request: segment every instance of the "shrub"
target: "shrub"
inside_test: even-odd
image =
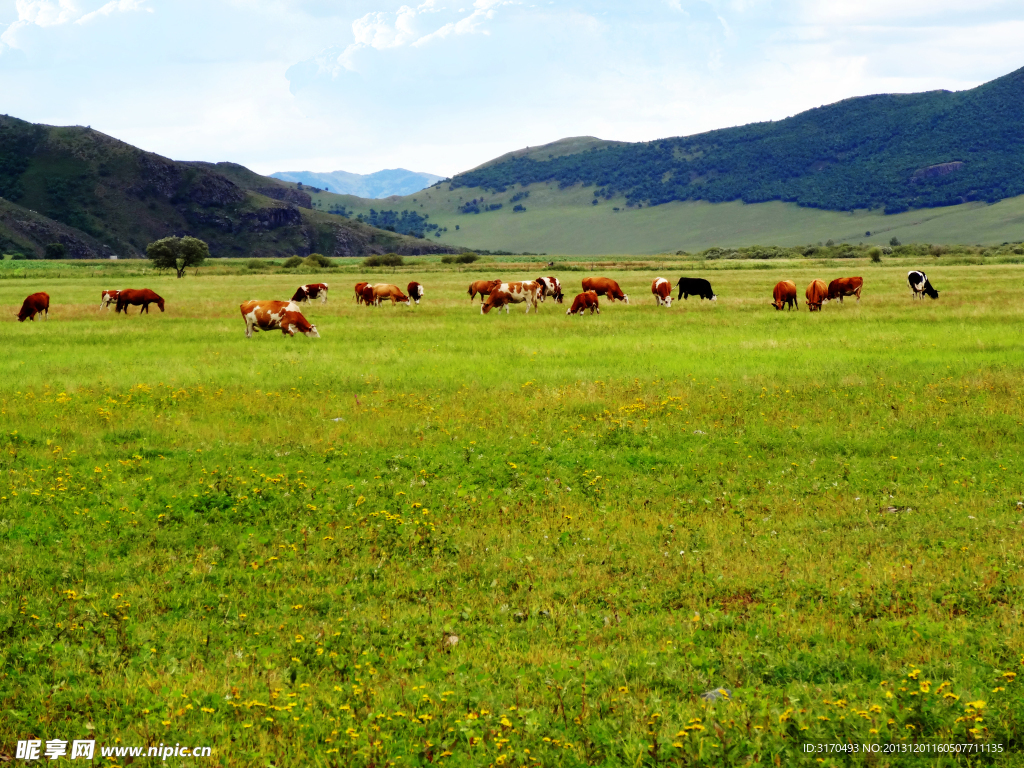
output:
[[[868,252],[868,254],[872,263],[881,263],[882,259],[882,252],[881,248],[873,247]]]
[[[312,253],[303,261],[306,266],[325,268],[333,266],[332,261],[327,257],[318,253]]]
[[[393,253],[373,255],[363,260],[363,266],[370,267],[396,267],[404,265],[404,261],[403,256]]]
[[[282,264],[286,268],[296,268],[304,264],[304,260],[300,256],[294,255],[288,259]]]
[[[246,267],[251,270],[261,270],[267,268],[268,264],[265,260],[259,259],[253,258],[255,259],[249,259],[246,263]]]
[[[58,242],[54,242],[45,246],[45,258],[50,259],[64,259],[67,255],[67,249],[65,245]]]
[[[29,258],[25,254],[20,252],[15,253],[11,254],[11,260],[26,260]]]
[[[901,245],[901,243],[897,237],[893,236],[890,240],[889,244],[893,247],[897,247]]]
[[[479,260],[480,256],[474,252],[464,252],[464,253],[457,255],[454,260],[457,264],[470,264]]]
[[[826,244],[827,247],[831,247],[835,245],[834,241],[833,239],[829,239],[826,243]]]
[[[451,264],[455,262],[455,255],[444,255],[440,260],[442,264]]]
[[[928,250],[929,254],[933,256],[938,257],[942,255],[947,252],[947,248],[943,245],[931,244]]]

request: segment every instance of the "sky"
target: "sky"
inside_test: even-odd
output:
[[[816,106],[870,93],[968,89],[1024,66],[1024,3],[1019,0],[605,0],[417,0],[407,3],[377,0],[0,0],[0,113],[53,125],[86,125],[147,150],[179,160],[233,161],[261,173],[304,170],[366,173],[398,167],[450,176],[512,150],[573,136],[642,141],[785,117]]]

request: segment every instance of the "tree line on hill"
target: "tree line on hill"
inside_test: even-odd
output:
[[[1020,139],[1024,116],[1024,73],[1024,69],[964,92],[935,91],[926,93],[859,97],[811,110],[781,121],[754,124],[691,136],[600,148],[545,160],[516,157],[455,176],[450,187],[479,187],[499,193],[514,185],[555,182],[562,188],[579,185],[596,187],[593,203],[624,195],[628,206],[639,206],[689,200],[756,203],[777,200],[826,210],[883,209],[888,213],[974,201],[994,202],[1024,193],[1024,144]]]

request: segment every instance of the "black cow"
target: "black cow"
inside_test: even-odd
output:
[[[693,295],[700,296],[701,300],[706,299],[713,301],[717,300],[717,295],[715,295],[708,280],[701,278],[693,278],[681,277],[677,284],[679,290],[678,299],[688,299],[688,295]]]
[[[908,274],[908,283],[912,291],[912,298],[922,298],[926,295],[933,299],[937,299],[939,294],[930,283],[925,273],[918,271],[910,271]]]

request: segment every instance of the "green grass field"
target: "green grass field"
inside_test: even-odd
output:
[[[315,275],[205,273],[181,280],[136,270],[126,284],[112,285],[115,267],[55,277],[51,267],[0,281],[0,472],[0,760],[13,756],[17,740],[95,738],[99,746],[212,746],[215,765],[231,766],[907,765],[913,752],[874,756],[808,753],[810,744],[896,744],[904,751],[953,742],[1001,752],[930,756],[927,765],[1024,765],[1024,624],[1024,379],[1024,268],[1013,265],[943,266],[888,260],[881,267],[864,261],[733,263],[706,270],[720,300],[654,307],[650,279],[682,275],[677,266],[646,270],[642,261],[597,271],[618,278],[634,303],[602,306],[601,316],[565,317],[566,305],[482,316],[465,292],[473,278],[535,278],[538,266],[503,262],[450,272],[431,260],[384,274],[398,285],[421,277],[427,294],[420,307],[358,308],[350,297],[358,266],[330,273],[331,300],[304,309],[322,339],[262,333],[247,341],[238,305],[249,298],[284,299]],[[802,290],[812,278],[864,275],[864,299],[807,313]],[[167,312],[124,317],[98,308],[101,288],[146,286],[167,298]],[[18,324],[13,317],[24,296],[39,289],[51,294],[51,319]],[[777,313],[768,303],[781,278],[798,282],[801,311]],[[912,302],[905,272],[924,265],[941,299]],[[570,299],[586,271],[559,273]],[[732,694],[712,702],[701,696],[720,687]]]
[[[675,202],[653,207],[626,210],[624,200],[619,198],[592,205],[594,189],[576,186],[561,191],[556,184],[536,184],[496,194],[477,188],[458,188],[449,192],[447,183],[406,197],[375,201],[323,192],[312,196],[325,210],[339,202],[356,214],[374,210],[410,210],[429,215],[430,222],[449,229],[436,241],[465,248],[582,255],[693,252],[713,247],[736,247],[770,243],[787,246],[823,241],[887,244],[895,235],[900,241],[990,245],[1024,240],[1024,197],[1011,198],[992,205],[973,203],[950,207],[919,210],[888,216],[879,211],[838,212],[807,208],[780,202],[747,205],[740,203]],[[502,209],[478,214],[460,214],[457,206],[472,199],[504,204]],[[528,190],[531,196],[520,201],[527,211],[513,212],[512,195]]]

